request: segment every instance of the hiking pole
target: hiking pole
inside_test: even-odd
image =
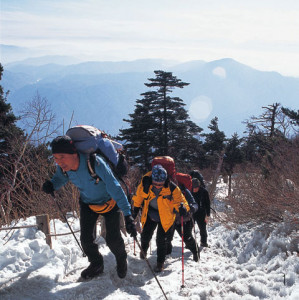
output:
[[[184,237],[183,222],[183,215],[181,215],[181,229],[182,245],[182,283],[181,288],[184,288]],[[183,207],[183,203],[181,203],[181,207]]]
[[[193,217],[191,217],[192,222],[193,226],[194,233],[194,237],[196,248],[197,253],[198,257],[198,263],[200,259],[200,252],[198,246],[196,237],[195,224]]]
[[[77,243],[83,254],[83,257],[86,257],[86,254],[85,254],[83,249],[78,240],[68,221],[66,217],[63,213],[60,205],[58,202],[57,200],[56,202],[56,198],[53,191],[51,194],[60,211],[60,212],[67,224]]]
[[[134,238],[134,256],[136,256],[136,252],[135,247],[136,243]]]
[[[154,276],[154,277],[158,284],[166,300],[168,300],[168,299],[159,281],[148,260],[146,257],[146,255],[141,247],[140,243],[138,242],[137,237],[134,237],[134,239],[136,242],[148,266]]]

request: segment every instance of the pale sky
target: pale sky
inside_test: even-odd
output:
[[[259,70],[276,71],[284,75],[299,77],[299,0],[150,0],[15,0],[1,0],[1,44],[29,48],[32,53],[39,53],[43,55],[67,55],[77,57],[84,60],[115,61],[132,60],[146,58],[161,58],[181,61],[200,60],[209,61],[229,57]],[[1,57],[1,61],[5,61],[5,57]]]

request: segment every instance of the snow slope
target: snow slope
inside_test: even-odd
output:
[[[174,237],[173,252],[167,258],[164,271],[158,274],[157,277],[168,299],[222,299],[231,300],[276,299],[299,300],[299,280],[298,233],[290,233],[290,229],[287,223],[279,225],[271,232],[267,232],[260,227],[239,226],[234,229],[228,226],[224,226],[214,221],[208,228],[208,241],[211,246],[203,249],[199,263],[192,261],[192,255],[189,250],[185,250],[184,278],[185,288],[181,287],[182,281],[181,242],[177,232]],[[159,286],[145,261],[139,259],[139,248],[133,242],[132,238],[124,236],[128,257],[128,273],[125,279],[119,279],[116,272],[116,263],[114,257],[107,247],[103,238],[99,236],[97,240],[100,251],[104,257],[105,270],[103,274],[97,278],[86,282],[77,282],[81,272],[88,264],[87,259],[83,257],[81,251],[72,235],[60,236],[56,238],[52,237],[53,249],[49,248],[45,241],[45,235],[34,227],[9,231],[0,231],[0,300],[9,299],[13,300],[26,299],[72,299],[87,300],[98,299],[165,299]],[[50,224],[54,233],[54,222],[57,233],[69,232],[67,225],[59,220],[52,220]],[[150,263],[154,268],[156,261],[156,247],[154,237],[151,244],[151,253],[148,257]],[[16,226],[35,224],[35,217],[31,217],[26,220],[21,220]],[[68,217],[74,231],[79,229],[78,218]],[[199,242],[199,233],[196,227],[196,237]]]

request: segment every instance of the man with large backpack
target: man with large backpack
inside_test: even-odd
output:
[[[115,256],[117,265],[117,273],[120,278],[125,278],[127,271],[127,256],[123,239],[120,232],[119,209],[121,209],[125,217],[126,229],[129,234],[134,237],[137,235],[135,225],[131,213],[131,208],[127,198],[120,184],[114,175],[108,163],[99,155],[95,155],[94,171],[98,178],[91,177],[87,162],[87,156],[77,150],[72,140],[69,136],[65,135],[54,139],[51,144],[52,151],[55,161],[58,166],[54,175],[51,180],[47,180],[43,186],[43,191],[50,194],[62,187],[69,181],[79,188],[80,194],[80,220],[81,234],[80,238],[83,249],[91,265],[81,272],[81,277],[85,279],[97,276],[104,271],[104,267],[103,258],[98,249],[98,245],[94,242],[95,236],[94,236],[96,224],[99,214],[105,218],[106,228],[106,242],[108,247]]]

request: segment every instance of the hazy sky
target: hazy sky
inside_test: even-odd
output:
[[[284,75],[289,75],[299,77],[299,0],[294,0],[133,0],[1,0],[1,44],[10,45],[28,48],[34,53],[76,56],[85,60],[109,60],[113,61],[130,60],[145,58],[166,58],[180,61],[197,60],[209,61],[229,57],[260,70],[278,71]]]

